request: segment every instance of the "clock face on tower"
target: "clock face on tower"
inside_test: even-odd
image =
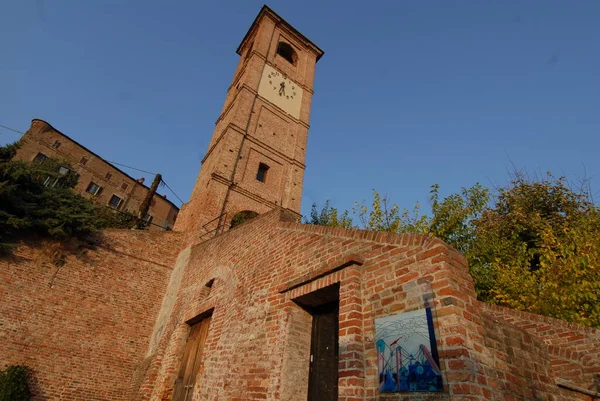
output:
[[[291,80],[282,73],[278,71],[269,65],[265,65],[258,91],[259,95],[263,97],[283,110],[288,114],[298,119],[300,115],[300,110],[303,91],[298,84]]]

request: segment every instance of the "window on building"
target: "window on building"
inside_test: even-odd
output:
[[[108,171],[105,175],[105,179],[108,180],[110,180],[112,178],[112,174],[109,172]]]
[[[266,182],[266,178],[268,170],[269,170],[269,166],[263,163],[259,163],[259,165],[256,177],[257,180],[262,182]]]
[[[112,207],[118,209],[120,206],[122,202],[122,199],[116,195],[112,195],[112,196],[110,199],[108,204]]]
[[[148,225],[152,224],[153,216],[149,214],[146,214],[146,215],[143,219],[146,223]]]
[[[42,162],[48,159],[48,158],[49,157],[42,153],[37,153],[33,160],[35,162]]]
[[[285,59],[292,64],[295,65],[297,60],[297,55],[295,51],[292,47],[292,46],[287,43],[283,42],[279,42],[277,49],[277,54],[279,55]]]
[[[84,167],[87,163],[88,161],[88,158],[84,157],[83,156],[80,160],[80,164],[84,165]]]
[[[99,185],[91,181],[86,190],[86,192],[91,194],[94,195],[98,195],[101,193],[102,189]]]
[[[54,142],[52,146],[52,148],[57,149],[60,147],[61,143],[61,142],[57,140],[57,141]]]
[[[127,190],[128,186],[128,185],[127,183],[123,183],[121,187],[122,190]]]

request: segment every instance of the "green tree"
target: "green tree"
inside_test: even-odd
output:
[[[538,180],[531,180],[520,174],[515,174],[508,185],[491,191],[479,184],[440,199],[439,186],[433,185],[430,192],[431,216],[421,215],[418,203],[412,210],[402,209],[374,190],[371,203],[355,203],[354,215],[358,217],[359,228],[388,232],[426,234],[440,238],[464,254],[467,259],[479,299],[488,302],[596,327],[600,327],[600,212],[586,189],[571,189],[564,178],[556,178],[549,174]],[[310,223],[334,226],[339,225],[336,220],[329,217],[334,209],[327,203],[320,213],[314,204]],[[346,226],[353,226],[348,212],[344,212]]]
[[[354,225],[348,211],[346,211],[339,213],[338,209],[331,207],[330,200],[327,200],[323,208],[319,211],[316,203],[312,204],[310,215],[308,218],[304,217],[303,222],[305,224],[309,224],[326,226],[350,228]]]
[[[94,204],[70,189],[77,183],[77,174],[65,163],[50,159],[29,163],[11,160],[18,147],[18,143],[0,147],[0,250],[7,250],[23,236],[33,234],[48,237],[62,238],[71,237],[84,237],[103,228],[117,226],[123,222],[124,218],[103,206]]]
[[[372,190],[373,198],[369,207],[364,199],[361,203],[354,202],[353,214],[359,219],[359,228],[368,230],[401,233],[427,233],[429,228],[429,220],[427,216],[420,214],[420,205],[417,203],[410,212],[408,209],[401,209],[397,204],[393,204],[386,196],[381,196],[377,190]]]
[[[490,193],[489,189],[484,187],[481,184],[477,183],[470,188],[461,188],[460,193],[452,194],[440,201],[439,196],[439,185],[436,184],[431,187],[430,194],[432,217],[427,220],[428,228],[426,233],[441,239],[461,252],[466,255],[470,255],[476,236],[475,232],[478,220],[484,211],[488,206],[490,199]]]
[[[0,401],[25,401],[29,400],[31,396],[31,392],[29,388],[28,383],[31,372],[28,367],[20,365],[12,365],[0,371]]]
[[[556,178],[549,174],[539,181],[526,179],[523,175],[514,176],[509,186],[497,190],[495,205],[485,210],[475,225],[475,239],[467,255],[478,295],[481,300],[600,328],[600,213],[587,192],[569,188],[564,178]]]

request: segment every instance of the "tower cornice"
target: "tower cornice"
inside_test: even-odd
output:
[[[269,7],[264,4],[235,52],[240,55],[242,55],[241,51],[248,39],[259,25],[261,19],[267,17],[271,18],[273,20],[278,24],[282,25],[293,34],[298,40],[302,41],[304,45],[311,49],[316,55],[316,61],[318,62],[320,58],[324,55],[324,51],[314,43],[301,33]]]

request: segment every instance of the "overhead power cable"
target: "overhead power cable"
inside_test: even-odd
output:
[[[173,194],[182,204],[185,203],[169,186],[163,179],[162,181],[164,184]]]
[[[110,161],[108,161],[109,163],[127,168],[133,170],[141,172],[152,175],[156,175],[158,173],[155,173],[147,171],[133,167],[122,164],[116,162]]]
[[[154,173],[144,170],[129,166],[111,161],[109,161],[109,163],[123,167],[137,171],[153,175],[157,175]],[[164,180],[161,180],[161,181],[181,203],[185,203],[174,191]]]
[[[15,132],[15,133],[24,134],[24,132],[19,131],[15,129],[5,126],[0,124],[0,128],[1,127],[8,130]]]

